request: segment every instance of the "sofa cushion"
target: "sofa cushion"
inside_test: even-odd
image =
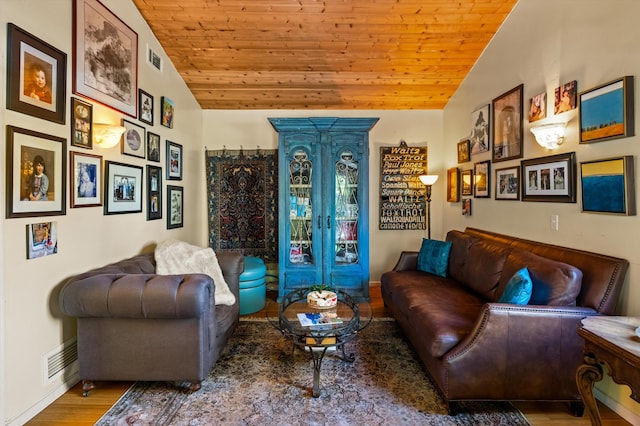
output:
[[[502,295],[498,301],[500,303],[506,303],[524,305],[528,304],[532,293],[532,281],[527,268],[525,267],[516,272],[509,280],[506,285],[506,287]]]
[[[464,279],[459,282],[483,297],[488,301],[496,302],[503,292],[497,293],[506,260],[512,248],[504,245],[487,241],[477,241],[470,246],[464,268]],[[513,270],[505,279],[504,285],[516,270]]]
[[[504,272],[498,292],[503,292],[509,278],[517,271],[524,267],[528,269],[532,282],[532,294],[529,304],[534,305],[570,306],[576,305],[576,299],[581,290],[582,276],[581,270],[571,265],[546,258],[521,249],[515,249],[509,254],[504,267]]]
[[[464,268],[467,258],[469,250],[473,242],[477,241],[477,238],[463,232],[455,230],[452,230],[447,233],[446,240],[452,242],[452,246],[450,252],[448,274],[454,279],[460,282],[464,281]]]
[[[450,242],[427,239],[423,239],[417,262],[417,268],[419,271],[428,272],[442,277],[446,277],[450,251],[452,243]]]

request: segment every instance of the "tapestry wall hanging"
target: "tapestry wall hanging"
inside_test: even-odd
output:
[[[278,181],[277,150],[223,150],[206,150],[206,165],[208,201],[209,246],[218,251],[239,251],[246,255],[259,257],[268,263],[277,263],[278,243]]]

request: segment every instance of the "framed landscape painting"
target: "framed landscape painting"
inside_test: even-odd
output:
[[[621,215],[635,215],[636,211],[633,156],[623,156],[614,158],[584,162],[580,163],[582,191],[582,212],[603,213]]]
[[[633,76],[626,76],[595,88],[580,93],[579,98],[580,144],[591,143],[627,137],[634,135],[634,81]]]
[[[73,47],[74,51],[73,92],[92,99],[132,117],[137,118],[138,76],[138,34],[97,0],[73,0]]]

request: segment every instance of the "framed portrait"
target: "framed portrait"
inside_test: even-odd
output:
[[[66,214],[66,158],[67,154],[66,139],[30,130],[7,125],[7,136],[6,183],[7,187],[6,202],[6,218],[11,218],[62,215]]]
[[[486,198],[490,197],[490,160],[474,163],[474,173],[473,171],[474,179],[474,198]]]
[[[471,124],[471,132],[470,143],[471,147],[470,151],[471,155],[474,155],[489,151],[490,145],[490,107],[488,104],[476,110],[472,113]]]
[[[471,198],[467,198],[462,200],[462,215],[465,216],[471,216],[472,211],[471,210],[472,200]]]
[[[147,165],[147,220],[154,220],[162,218],[162,168],[158,166]]]
[[[102,206],[102,157],[98,155],[94,155],[71,151],[70,156],[70,194],[71,208],[83,207]]]
[[[538,158],[523,160],[521,162],[521,171],[522,181],[521,187],[523,201],[562,202],[571,203],[576,202],[576,161],[575,152],[571,152]]]
[[[447,170],[447,202],[458,202],[460,199],[460,170],[455,167]]]
[[[147,132],[147,160],[151,161],[155,161],[156,163],[160,163],[160,136],[152,132]]]
[[[26,225],[27,233],[27,259],[31,259],[55,254],[58,252],[57,245],[57,222],[54,221],[50,222],[43,222]]]
[[[11,23],[8,23],[7,60],[7,95],[6,103],[8,109],[57,123],[66,124],[66,54],[40,39]]]
[[[141,89],[139,89],[138,106],[138,119],[146,124],[153,125],[154,117],[154,100],[153,96]]]
[[[626,76],[583,92],[579,94],[579,114],[580,132],[579,143],[584,144],[634,136],[634,81],[633,76]]]
[[[130,116],[137,118],[138,74],[138,35],[98,0],[73,0],[73,47],[74,53],[73,92],[94,100]]]
[[[582,211],[590,213],[600,213],[631,216],[636,214],[634,165],[633,156],[623,156],[607,159],[584,162],[580,162],[580,167],[582,191]]]
[[[515,166],[513,167],[495,169],[495,200],[520,200],[520,166]]]
[[[558,114],[572,110],[576,108],[577,102],[577,81],[573,79],[573,81],[563,84],[555,89],[554,96],[554,114]]]
[[[461,196],[473,196],[473,170],[465,170],[461,172],[460,184],[461,182]]]
[[[110,161],[105,161],[104,194],[105,192],[104,211],[105,215],[142,212],[143,167],[131,165]]]
[[[547,104],[547,95],[545,91],[531,98],[529,104],[529,121],[530,123],[546,118]]]
[[[161,124],[166,127],[173,128],[174,114],[174,105],[173,101],[163,95],[161,98]]]
[[[495,98],[492,102],[493,117],[492,118],[492,135],[493,139],[492,162],[504,161],[517,158],[522,158],[523,154],[523,86],[522,84]]]
[[[470,141],[469,139],[465,139],[457,144],[458,162],[458,163],[462,163],[470,161]]]
[[[72,121],[71,126],[71,145],[77,147],[92,149],[92,104],[83,101],[77,98],[73,97],[71,99],[71,117]]]
[[[182,145],[166,140],[166,156],[167,180],[182,180],[182,151]]]
[[[167,188],[167,229],[171,229],[183,227],[183,209],[184,205],[183,196],[183,187],[168,185]]]
[[[145,158],[146,154],[146,139],[145,128],[123,118],[122,123],[126,130],[123,135],[121,143],[121,152],[126,155],[129,155],[141,158]]]

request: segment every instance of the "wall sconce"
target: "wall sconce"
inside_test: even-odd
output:
[[[430,224],[430,206],[432,190],[432,186],[438,179],[438,175],[420,175],[419,178],[422,183],[426,186],[426,195],[427,207],[428,209],[426,218],[427,224],[426,222],[428,233],[428,239],[431,239]]]
[[[544,148],[549,149],[555,149],[564,142],[564,139],[566,123],[553,123],[530,128],[532,133],[533,133],[538,144]]]
[[[96,144],[102,148],[106,149],[111,148],[118,144],[122,135],[126,130],[126,128],[122,126],[108,124],[102,123],[93,123],[93,140]]]

